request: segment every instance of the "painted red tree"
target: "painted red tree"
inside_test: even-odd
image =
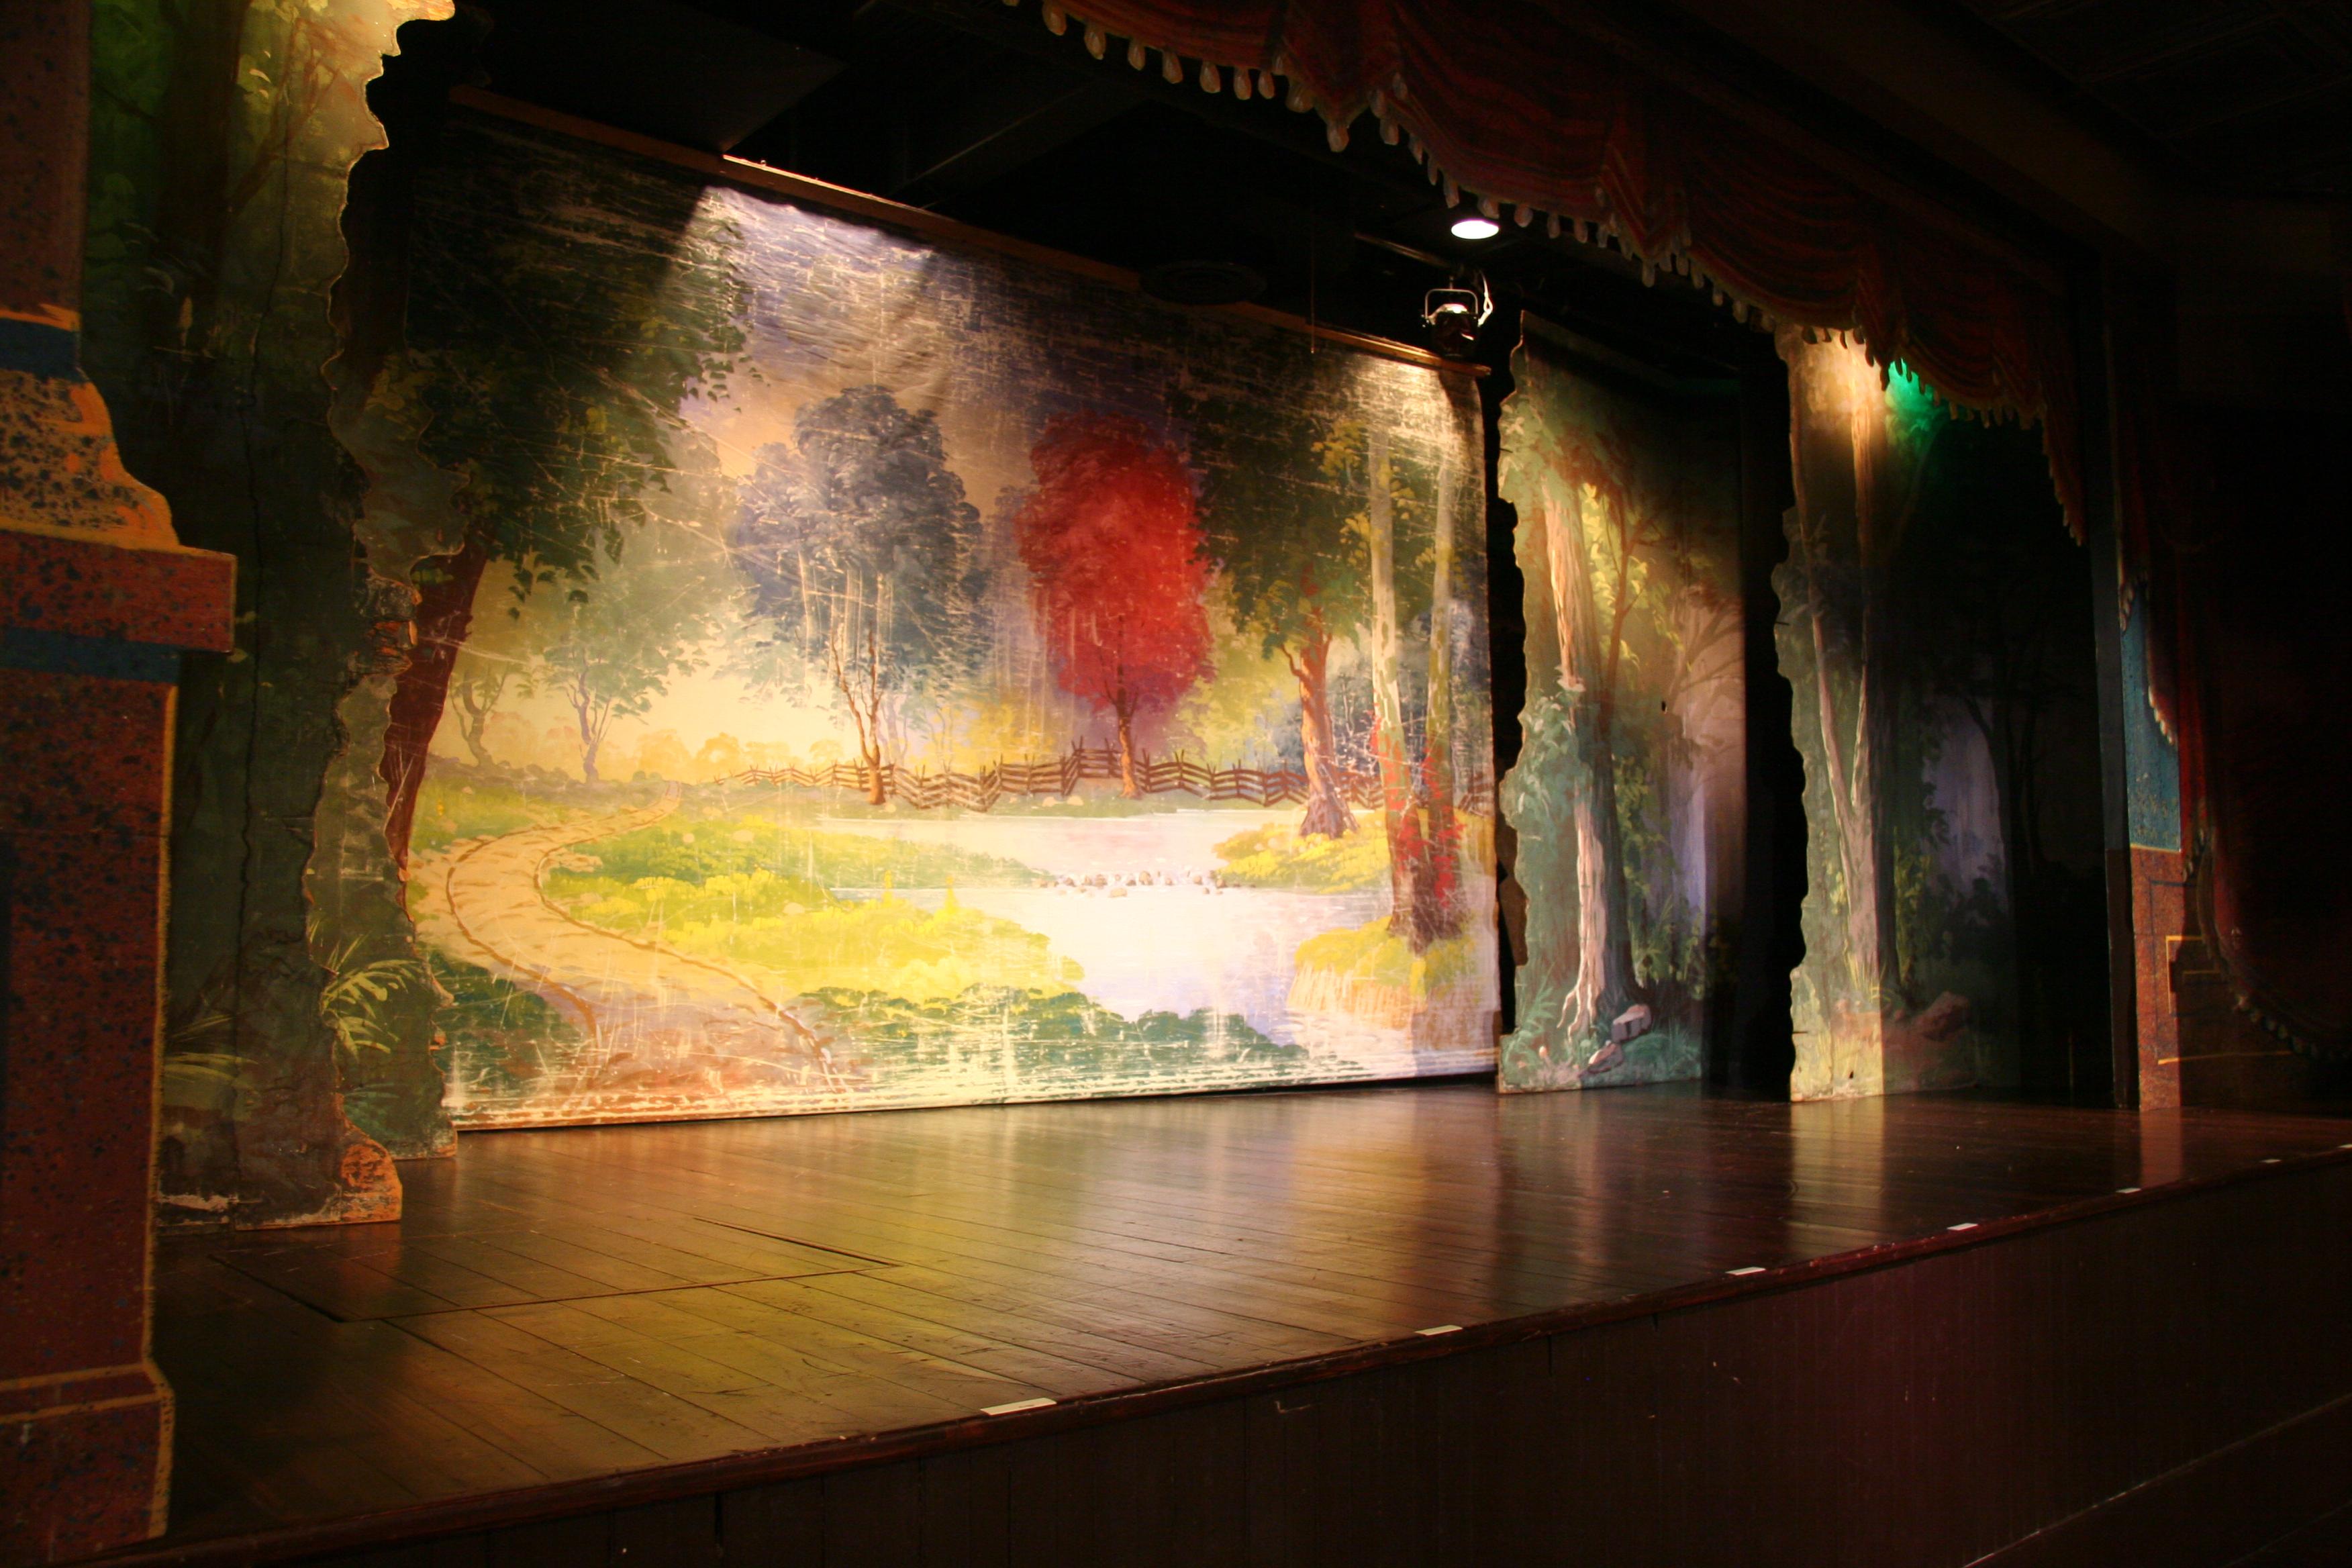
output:
[[[1138,797],[1133,731],[1137,719],[1171,707],[1209,668],[1210,631],[1202,599],[1209,580],[1192,479],[1176,452],[1133,419],[1093,414],[1063,416],[1051,423],[1031,454],[1038,485],[1015,520],[1016,544],[1034,580],[1034,606],[1062,687],[1116,721],[1124,796]]]

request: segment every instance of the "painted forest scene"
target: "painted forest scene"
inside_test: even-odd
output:
[[[2021,1042],[2070,1034],[2094,1039],[2104,1026],[2077,999],[2098,992],[2100,958],[2069,933],[2096,929],[2100,900],[2092,662],[2081,607],[2088,602],[2086,553],[2067,537],[2032,436],[1961,415],[1900,367],[1873,365],[1858,345],[1782,331],[1778,346],[1790,369],[1795,503],[1784,521],[1790,554],[1775,574],[1780,665],[1792,689],[1792,736],[1804,765],[1808,889],[1801,915],[1806,955],[1793,975],[1794,1099],[1837,1098],[2020,1081]]]
[[[1745,863],[1745,694],[1737,428],[1587,363],[1532,316],[1513,362],[1514,389],[1503,408],[1499,489],[1517,511],[1516,552],[1525,584],[1528,688],[1520,757],[1503,783],[1501,804],[1516,836],[1515,877],[1527,894],[1526,958],[1516,973],[1517,1028],[1501,1045],[1500,1080],[1505,1090],[1580,1089],[1698,1078],[1710,1027],[1727,1024]]]
[[[1495,1060],[1494,829],[1478,408],[1466,379],[1235,318],[1163,307],[1113,287],[974,249],[948,247],[498,121],[457,114],[417,189],[405,336],[363,416],[373,507],[404,508],[433,546],[415,568],[416,639],[399,667],[378,765],[419,959],[375,966],[351,1010],[431,1002],[449,1116],[461,1127],[748,1114],[1403,1078],[1486,1068]]]

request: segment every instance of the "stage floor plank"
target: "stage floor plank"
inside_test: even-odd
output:
[[[158,1251],[156,1357],[179,1396],[171,1540],[184,1542],[965,1417],[989,1407],[1185,1381],[1410,1334],[1650,1294],[1744,1268],[1781,1267],[2339,1147],[2352,1125],[2325,1119],[2188,1111],[2135,1115],[1932,1095],[1795,1106],[1710,1099],[1685,1087],[1498,1098],[1483,1083],[1013,1107],[467,1135],[457,1160],[404,1163],[407,1215],[396,1225],[169,1238]]]

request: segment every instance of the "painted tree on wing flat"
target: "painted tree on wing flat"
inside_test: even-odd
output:
[[[1134,420],[1105,416],[1075,416],[1055,420],[1031,454],[1038,486],[1014,521],[1019,549],[1035,581],[1034,606],[1062,687],[1114,719],[1124,796],[1138,797],[1133,731],[1138,716],[1166,710],[1209,671],[1210,630],[1202,598],[1209,583],[1192,479],[1176,453]]]
[[[1531,902],[1519,1026],[1505,1048],[1506,1086],[1541,1089],[1652,1081],[1696,1074],[1706,1030],[1723,1025],[1731,912],[1738,903],[1744,811],[1742,648],[1736,475],[1727,413],[1658,403],[1592,379],[1577,358],[1533,323],[1514,363],[1519,384],[1504,414],[1502,493],[1517,510],[1517,552],[1525,579],[1528,693],[1521,721],[1524,746],[1503,794],[1518,837],[1516,869]]]
[[[792,654],[826,681],[855,728],[870,803],[884,803],[884,729],[893,703],[923,694],[971,668],[978,654],[972,614],[980,515],[949,467],[936,413],[908,411],[883,386],[854,387],[800,410],[793,444],[773,443],[760,449],[757,471],[742,489],[730,542],[752,587],[752,613],[763,622],[763,652]]]

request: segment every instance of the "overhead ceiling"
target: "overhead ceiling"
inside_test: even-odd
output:
[[[2211,184],[2234,193],[2352,195],[2352,0],[1964,0],[1971,11],[2052,68],[2060,77],[2145,134]]]
[[[1475,270],[1491,279],[1498,308],[1481,356],[1500,361],[1523,302],[1674,379],[1709,379],[1769,348],[1680,282],[1645,289],[1622,256],[1511,226],[1486,243],[1455,239],[1443,195],[1405,151],[1363,133],[1335,153],[1318,120],[1273,101],[1165,82],[1159,72],[1089,58],[1076,27],[1058,37],[1041,26],[1037,7],[945,0],[488,0],[464,8],[485,30],[477,78],[490,89],[667,140],[734,154],[937,211],[977,226],[1143,272],[1171,264],[1207,262],[1245,268],[1265,280],[1261,304],[1344,328],[1415,342],[1425,292]]]

